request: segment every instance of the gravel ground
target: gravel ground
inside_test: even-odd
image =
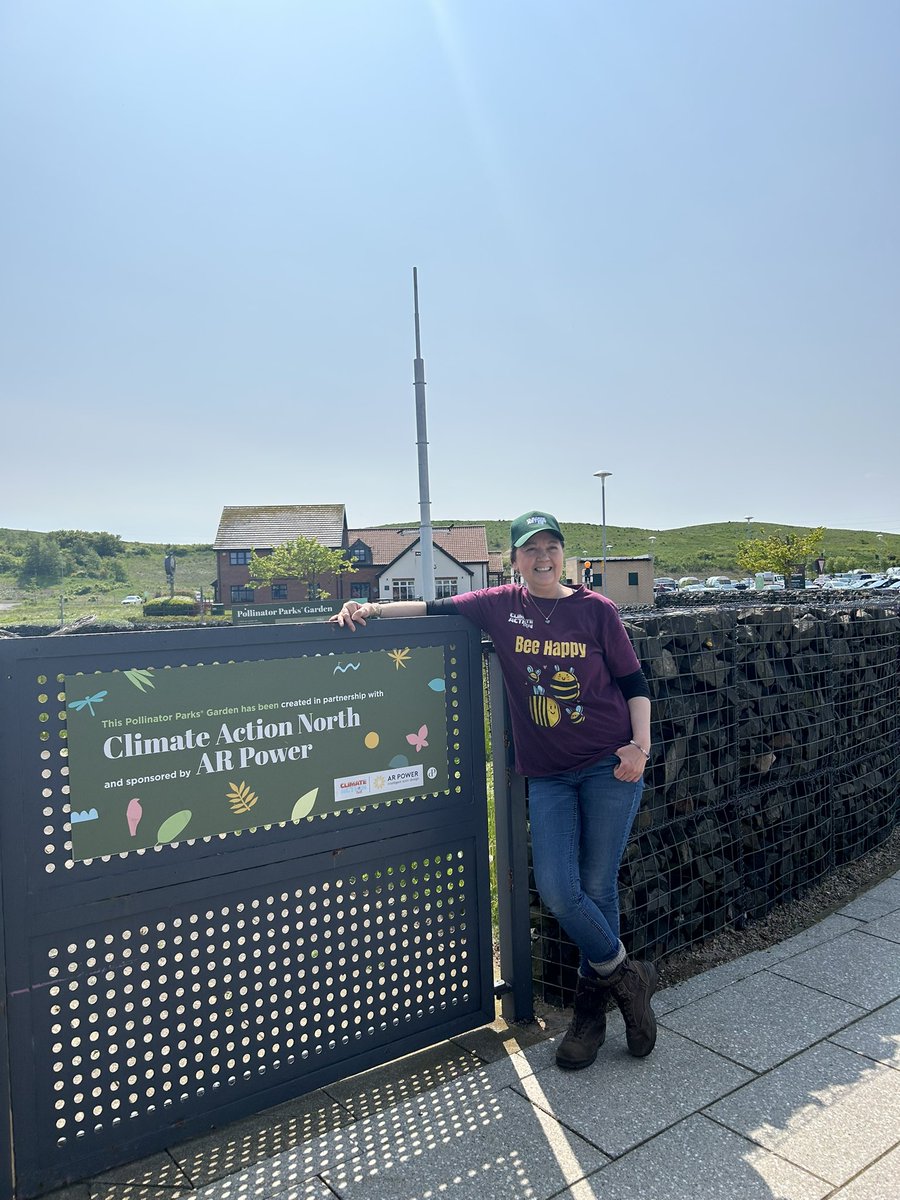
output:
[[[712,936],[691,949],[678,952],[666,958],[661,964],[662,986],[670,986],[703,971],[751,952],[767,948],[796,934],[816,923],[900,868],[900,825],[881,845],[862,858],[836,869],[829,877],[813,887],[800,899],[776,907],[762,920],[751,923],[741,930],[727,930]]]
[[[862,858],[837,869],[826,879],[813,887],[800,899],[777,907],[763,920],[752,922],[742,929],[725,930],[708,938],[689,949],[674,953],[660,963],[661,987],[671,986],[718,965],[785,940],[813,925],[900,868],[900,825],[881,845]],[[547,1036],[552,1036],[566,1027],[570,1011],[553,1008],[535,999],[536,1025]]]

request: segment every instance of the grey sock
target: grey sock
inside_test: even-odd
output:
[[[626,951],[624,945],[620,942],[618,951],[615,957],[602,963],[597,963],[589,960],[590,967],[602,978],[612,975],[626,958]]]

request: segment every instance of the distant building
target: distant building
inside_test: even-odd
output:
[[[640,605],[650,605],[654,604],[653,581],[653,560],[651,556],[607,556],[606,563],[607,581],[604,587],[602,554],[595,557],[568,557],[565,562],[565,576],[573,584],[584,583],[585,562],[591,562],[593,590],[601,592],[619,606]]]
[[[420,530],[417,526],[403,529],[373,528],[349,530],[349,556],[354,562],[356,573],[348,577],[350,594],[354,599],[388,601],[422,598]],[[435,526],[432,530],[436,598],[443,598],[489,586],[491,581],[491,557],[488,551],[485,527],[455,525],[446,527]]]
[[[227,605],[277,601],[297,601],[307,599],[307,588],[304,580],[287,579],[268,587],[250,588],[248,565],[254,549],[259,555],[270,553],[276,547],[299,537],[313,538],[330,549],[347,551],[348,533],[344,504],[322,504],[315,505],[228,506],[223,509],[214,545],[217,566],[216,599]],[[318,584],[336,598],[344,598],[349,594],[347,585],[352,575],[322,576]]]
[[[322,578],[319,585],[335,599],[392,601],[422,597],[420,530],[417,526],[402,529],[380,528],[348,529],[344,505],[229,506],[223,509],[214,545],[217,563],[216,598],[227,605],[306,600],[306,582],[290,578],[265,587],[251,588],[249,581],[249,561],[254,551],[260,556],[299,536],[314,538],[327,548],[343,550],[355,568],[354,572]],[[489,554],[484,526],[433,527],[435,593],[438,599],[503,582],[502,556]]]

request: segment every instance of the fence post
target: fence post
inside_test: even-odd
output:
[[[531,939],[529,901],[525,782],[513,769],[514,759],[506,694],[498,659],[491,646],[488,656],[488,672],[494,790],[500,967],[504,988],[501,994],[502,1015],[508,1021],[532,1021],[534,1016],[531,970]]]
[[[9,1060],[9,1024],[5,964],[6,952],[3,916],[2,876],[0,876],[0,1110],[6,1114],[5,1119],[0,1119],[0,1200],[12,1200],[15,1190],[13,1162],[11,1116],[12,1111]]]

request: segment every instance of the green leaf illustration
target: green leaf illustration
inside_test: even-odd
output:
[[[318,786],[306,793],[297,800],[291,814],[290,821],[297,822],[308,816],[311,812],[314,806],[318,791]]]
[[[157,844],[163,845],[176,841],[192,819],[192,810],[180,810],[166,819],[159,828],[156,838]]]
[[[132,669],[124,672],[125,677],[136,687],[143,692],[148,688],[152,689],[156,687],[152,677],[152,669]]]

